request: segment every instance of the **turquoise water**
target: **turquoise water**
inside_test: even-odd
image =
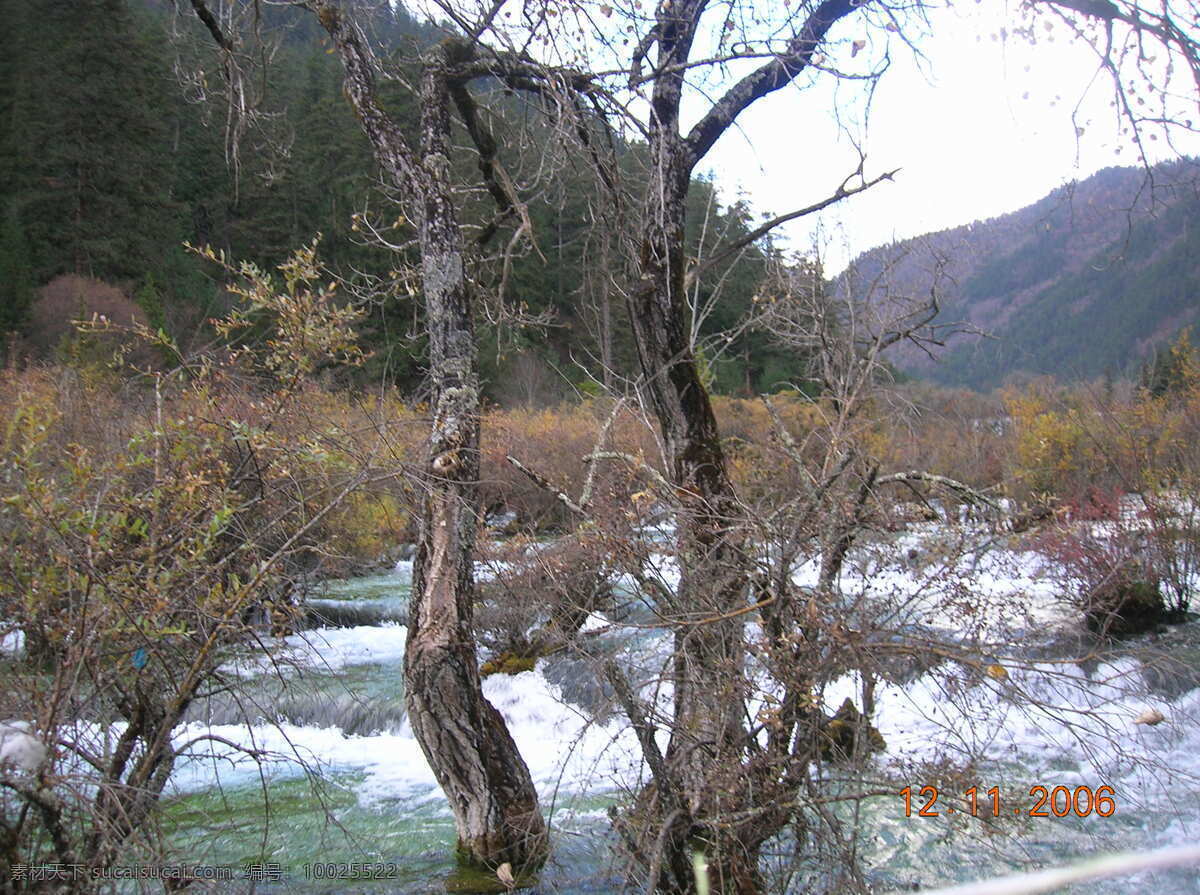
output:
[[[867,882],[882,890],[944,885],[1011,870],[1065,863],[1082,855],[1195,841],[1200,830],[1200,691],[1185,686],[1161,693],[1148,686],[1139,658],[1116,654],[1083,668],[1056,664],[1044,653],[996,681],[940,666],[906,682],[880,686],[876,721],[890,748],[851,785],[893,793],[904,785],[939,784],[946,805],[973,780],[981,790],[1001,785],[1007,805],[1003,817],[905,817],[901,797],[889,794],[856,803],[831,803],[825,820],[813,814],[808,847],[822,857],[794,869],[788,892],[836,890],[834,831],[857,831]],[[410,578],[402,573],[333,584],[322,598],[362,609],[388,608],[378,623],[312,631],[288,640],[281,665],[247,662],[240,668],[248,698],[197,706],[182,737],[210,731],[261,753],[255,759],[224,749],[180,763],[166,812],[170,838],[182,860],[234,866],[276,864],[288,879],[257,881],[255,891],[422,893],[456,888],[453,819],[404,718],[401,680],[404,628],[393,620],[405,610]],[[633,737],[614,714],[593,723],[581,706],[590,702],[586,666],[553,658],[528,675],[489,677],[484,691],[505,716],[536,781],[553,830],[554,852],[535,889],[547,893],[612,892],[626,875],[613,852],[606,810],[642,773]],[[1029,808],[1029,788],[1113,785],[1119,810],[1111,817],[1035,818],[1006,812],[1008,803]],[[1087,892],[1125,892],[1150,883],[1164,892],[1200,893],[1195,872],[1180,871],[1086,887]],[[637,645],[637,662],[665,655],[663,645],[643,631],[623,642]],[[1170,722],[1151,729],[1129,723],[1147,705],[1160,706]],[[1178,628],[1177,655],[1196,656],[1200,625]],[[793,840],[775,842],[780,862],[793,853]],[[845,695],[835,687],[824,698],[835,707]],[[323,869],[358,879],[317,879]],[[229,891],[247,891],[243,880]]]
[[[240,868],[276,864],[284,879],[263,879],[259,892],[343,892],[352,883],[354,890],[382,893],[415,893],[444,891],[455,878],[453,821],[445,804],[437,801],[414,802],[401,798],[383,799],[367,808],[359,803],[355,790],[365,782],[362,774],[336,772],[321,780],[295,778],[197,793],[172,801],[167,810],[173,840],[189,861]],[[555,855],[540,876],[547,891],[580,892],[612,891],[614,886],[602,813],[608,799],[587,796],[562,803],[551,817]]]

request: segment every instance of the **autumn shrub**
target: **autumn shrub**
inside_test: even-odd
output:
[[[1181,618],[1189,611],[1193,594],[1200,581],[1200,513],[1192,496],[1182,500],[1155,497],[1148,502],[1143,514],[1148,532],[1153,559],[1169,610],[1174,617]]]
[[[821,474],[834,439],[885,469],[920,470],[962,482],[995,498],[1010,497],[1027,508],[1013,511],[1021,518],[1037,516],[1044,523],[1059,514],[1078,519],[1111,519],[1122,493],[1144,497],[1153,518],[1175,519],[1174,528],[1163,521],[1163,537],[1183,544],[1176,496],[1200,493],[1200,464],[1194,447],[1200,444],[1200,390],[1187,390],[1186,364],[1179,364],[1171,393],[1159,396],[1125,387],[1103,390],[1083,385],[1067,387],[1043,380],[988,396],[916,385],[884,402],[865,403],[841,430],[830,424],[838,415],[830,399],[780,393],[765,401],[718,396],[712,398],[733,479],[746,504],[764,509],[802,493],[809,473]],[[562,490],[577,489],[588,473],[585,457],[594,450],[610,404],[596,399],[544,409],[493,409],[484,417],[482,495],[486,512],[512,510],[527,529],[555,530],[570,526],[569,513],[555,495],[507,463],[512,454]],[[661,471],[655,430],[631,411],[623,411],[613,425],[607,445]],[[901,518],[906,501],[918,517],[930,512],[916,489],[894,490]],[[950,518],[958,518],[957,497],[950,491],[937,496]],[[790,452],[797,452],[805,464],[793,464]],[[641,488],[632,484],[625,493],[629,499]],[[782,444],[781,426],[789,434],[790,444]]]
[[[730,474],[742,498],[749,504],[765,510],[795,498],[807,485],[807,478],[802,468],[791,461],[792,453],[803,458],[805,467],[818,473],[827,454],[831,435],[827,422],[833,415],[827,401],[816,401],[797,393],[784,393],[765,399],[748,399],[714,396],[713,403],[728,459]],[[868,422],[864,430],[845,434],[849,437],[858,437],[873,426]]]
[[[336,561],[330,563],[327,571],[336,574],[352,573],[363,565],[386,565],[395,560],[398,546],[415,539],[415,516],[407,500],[403,502],[388,491],[363,489],[346,498],[329,517],[325,526],[326,534],[323,546]]]
[[[885,431],[884,444],[879,455],[886,469],[921,469],[965,483],[998,496],[1006,491],[1006,469],[1009,452],[1010,424],[1004,404],[997,395],[984,395],[961,389],[936,387],[926,383],[915,383],[906,387],[891,404],[881,423]]]
[[[1022,486],[1040,491],[1059,506],[1063,524],[1045,536],[1041,546],[1060,570],[1063,585],[1078,603],[1092,629],[1115,635],[1133,633],[1159,621],[1185,618],[1200,571],[1200,365],[1185,333],[1172,351],[1171,374],[1159,389],[1129,385],[1050,387],[1043,383],[1006,395],[1014,426],[1013,477]]]
[[[1038,549],[1051,560],[1053,573],[1069,602],[1080,610],[1089,629],[1103,636],[1126,636],[1147,630],[1159,622],[1180,619],[1178,608],[1165,604],[1160,583],[1161,577],[1153,551],[1148,548],[1146,533],[1138,526],[1117,521],[1104,523],[1075,523],[1042,533],[1035,541]]]
[[[271,518],[263,497],[276,488],[271,510],[279,507],[283,493],[274,449],[244,424],[179,415],[164,401],[162,415],[130,421],[126,438],[102,443],[63,439],[58,395],[7,383],[16,397],[5,405],[0,525],[7,548],[0,560],[0,612],[9,633],[24,636],[24,654],[5,671],[6,690],[17,693],[24,719],[50,747],[42,767],[0,772],[9,862],[109,865],[126,850],[153,859],[152,821],[155,804],[178,756],[170,736],[186,708],[247,631],[246,621],[255,608],[286,603],[289,546],[302,547],[303,512]]]
[[[652,430],[637,413],[620,406],[609,423],[614,407],[605,399],[541,410],[519,409],[488,411],[483,421],[481,447],[481,503],[488,514],[507,510],[516,514],[522,526],[532,530],[564,529],[573,525],[569,511],[554,494],[511,464],[507,458],[512,455],[557,488],[576,495],[587,478],[591,463],[586,459],[598,449],[622,453],[657,468],[658,453]],[[611,500],[627,500],[637,490],[632,470],[626,464],[603,462],[597,466],[596,492]],[[604,444],[599,444],[603,432]]]
[[[1171,351],[1174,359],[1168,387],[1159,392],[1146,388],[1136,393],[1137,399],[1118,428],[1126,442],[1127,470],[1123,478],[1136,501],[1140,519],[1146,531],[1169,603],[1178,613],[1188,610],[1193,589],[1200,583],[1200,360],[1185,331]]]
[[[23,637],[23,649],[2,664],[5,701],[40,747],[36,763],[0,766],[0,873],[18,890],[41,882],[13,877],[15,864],[110,866],[119,858],[152,862],[165,858],[155,822],[157,803],[175,764],[206,737],[180,743],[173,735],[188,707],[212,687],[225,687],[219,668],[247,645],[270,633],[257,624],[265,618],[286,630],[297,590],[322,557],[323,525],[357,486],[396,477],[387,449],[342,450],[324,412],[321,426],[305,427],[302,406],[315,398],[299,386],[318,362],[358,357],[349,333],[355,315],[321,283],[313,249],[302,251],[280,269],[282,283],[249,265],[228,269],[243,305],[215,326],[226,347],[185,361],[177,370],[112,382],[58,369],[7,370],[0,388],[0,617],[8,643]],[[243,345],[235,335],[251,322],[262,338]],[[99,881],[70,878],[70,891],[89,892]],[[164,338],[134,323],[133,333],[149,340]]]
[[[117,287],[92,278],[65,273],[55,278],[39,290],[30,310],[30,347],[43,359],[58,355],[59,359],[79,362],[103,362],[118,345],[135,352],[139,361],[147,362],[157,354],[147,345],[132,335],[129,328],[135,324],[148,324],[149,320],[141,307]],[[74,321],[89,320],[94,316],[101,317],[121,326],[103,333],[82,334],[74,325]]]
[[[596,450],[600,433],[608,427],[602,450],[617,453],[662,472],[656,429],[630,408],[621,409],[609,425],[612,401],[594,399],[542,409],[492,409],[483,420],[481,496],[486,513],[515,512],[523,526],[532,530],[560,530],[571,525],[570,513],[552,491],[530,479],[506,460],[511,454],[564,492],[577,491],[588,475],[587,457]],[[819,465],[826,452],[828,408],[801,395],[773,395],[770,410],[763,400],[713,396],[713,403],[734,480],[745,500],[756,503],[786,501],[803,487],[803,474],[795,465],[784,461],[776,415],[809,462]],[[600,482],[627,503],[644,490],[638,476],[610,461],[601,465]],[[853,435],[861,440],[866,432],[872,450],[883,437],[875,419]]]
[[[475,627],[482,644],[496,659],[506,656],[536,659],[565,647],[575,636],[590,614],[610,607],[612,575],[621,569],[620,557],[627,551],[623,543],[593,524],[545,544],[523,536],[487,546],[484,559],[493,571],[480,584],[482,603],[476,610]],[[503,670],[502,662],[493,666],[493,670]]]
[[[376,471],[326,515],[319,528],[323,574],[343,576],[370,565],[393,562],[399,545],[416,540],[420,495],[409,472],[420,465],[429,419],[406,403],[392,390],[367,395],[323,388],[307,382],[297,390],[286,418],[277,423],[278,436],[297,443],[309,443],[315,448],[313,469],[321,475],[323,490],[335,489],[365,468]]]
[[[1074,504],[1062,523],[1035,539],[1038,549],[1049,557],[1067,596],[1081,609],[1089,628],[1102,634],[1121,636],[1140,632],[1159,622],[1177,622],[1185,620],[1200,571],[1200,522],[1193,502],[1173,495],[1093,492],[1084,502]]]
[[[483,423],[481,490],[483,505],[488,512],[513,511],[529,529],[560,529],[570,524],[569,513],[552,492],[536,483],[506,460],[510,454],[560,488],[569,492],[580,487],[589,472],[586,458],[596,450],[601,432],[608,426],[603,451],[620,453],[662,472],[655,428],[630,408],[620,410],[610,424],[611,400],[593,399],[544,409],[493,409],[486,414]],[[778,432],[770,411],[761,400],[714,396],[713,401],[733,476],[746,499],[771,499],[795,493],[801,483],[795,468],[781,461]],[[822,408],[803,396],[778,395],[771,398],[776,414],[816,463],[824,450],[821,428]],[[602,465],[601,479],[611,488],[617,477],[625,483],[618,489],[629,501],[640,489],[635,480],[608,462]]]
[[[1006,396],[1006,404],[1012,423],[1014,435],[1012,481],[1016,487],[1030,494],[1074,499],[1099,484],[1098,479],[1103,470],[1104,454],[1095,444],[1096,421],[1084,406],[1069,395],[1051,393],[1043,388],[1032,388],[1023,393],[1011,393]]]
[[[1050,496],[1068,506],[1091,512],[1087,507],[1097,495],[1158,491],[1188,482],[1196,468],[1195,437],[1200,434],[1200,416],[1187,391],[1160,396],[1132,387],[1100,388],[1084,384],[1067,387],[1040,382],[1022,392],[1010,391],[1004,394],[1012,429],[1009,478],[1013,488]]]
[[[1166,611],[1171,617],[1181,617],[1189,608],[1192,591],[1200,577],[1200,419],[1200,363],[1185,331],[1171,351],[1171,374],[1163,388],[1078,389],[1077,403],[1086,410],[1085,434],[1093,457],[1097,458],[1082,494],[1068,503],[1076,519],[1108,519],[1118,530],[1135,532],[1145,559],[1161,589]]]

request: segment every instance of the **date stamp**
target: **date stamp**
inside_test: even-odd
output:
[[[912,786],[905,787],[897,794],[904,800],[904,816],[935,817],[959,814],[975,817],[1025,816],[1034,817],[1087,817],[1093,814],[1102,817],[1111,817],[1117,811],[1116,794],[1112,786],[1104,785],[1095,788],[1088,786],[1069,787],[1036,785],[1030,788],[1026,797],[1007,794],[1002,798],[1000,786],[994,786],[982,792],[976,787],[971,787],[959,794],[951,795],[942,793],[937,786],[927,785],[914,790]]]

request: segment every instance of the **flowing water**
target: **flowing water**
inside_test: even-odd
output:
[[[939,885],[1032,866],[1059,864],[1094,853],[1191,842],[1200,837],[1200,625],[1195,621],[1081,664],[1060,660],[1079,651],[1068,620],[1027,556],[1000,553],[955,570],[955,587],[920,582],[922,573],[899,566],[872,568],[842,584],[902,629],[935,632],[960,622],[964,592],[990,626],[1024,662],[970,669],[943,663],[911,668],[877,688],[875,722],[888,744],[865,776],[891,793],[911,784],[913,816],[928,799],[922,787],[938,785],[937,817],[905,816],[904,799],[894,794],[838,806],[836,817],[864,831],[861,849],[869,880],[881,891]],[[257,892],[358,891],[380,893],[440,892],[466,883],[455,876],[453,818],[404,717],[401,668],[411,567],[402,563],[394,573],[332,584],[311,609],[318,628],[289,638],[279,656],[250,656],[229,671],[242,679],[241,693],[197,703],[179,740],[216,735],[178,764],[167,817],[173,841],[189,863],[261,866]],[[553,831],[553,856],[536,885],[539,893],[615,892],[625,875],[613,852],[606,810],[643,777],[635,739],[605,702],[585,663],[552,656],[524,675],[487,677],[484,692],[504,715],[536,782]],[[1112,816],[1029,817],[1035,786],[1097,789],[1112,786]],[[1125,892],[1153,884],[1165,893],[1200,893],[1194,869],[1088,886],[1087,892]],[[598,633],[593,649],[626,650],[644,659],[666,655],[662,637]],[[794,891],[817,891],[826,869],[801,867],[791,883]],[[857,690],[850,674],[824,694],[831,709]],[[1157,726],[1134,725],[1131,720],[1152,707],[1168,719]],[[968,781],[978,781],[978,818],[965,811]],[[1002,801],[998,818],[987,790],[995,785]]]

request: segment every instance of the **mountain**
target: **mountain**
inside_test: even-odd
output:
[[[1032,205],[1013,213],[877,248],[861,255],[836,282],[840,291],[856,293],[877,305],[909,296],[924,297],[935,283],[941,303],[940,323],[967,322],[986,336],[952,336],[934,361],[913,345],[896,346],[890,360],[902,371],[951,385],[990,389],[1015,374],[1052,374],[1064,381],[1134,374],[1151,350],[1200,317],[1200,162],[1184,160],[1151,168],[1107,168],[1082,181],[1059,188]]]

